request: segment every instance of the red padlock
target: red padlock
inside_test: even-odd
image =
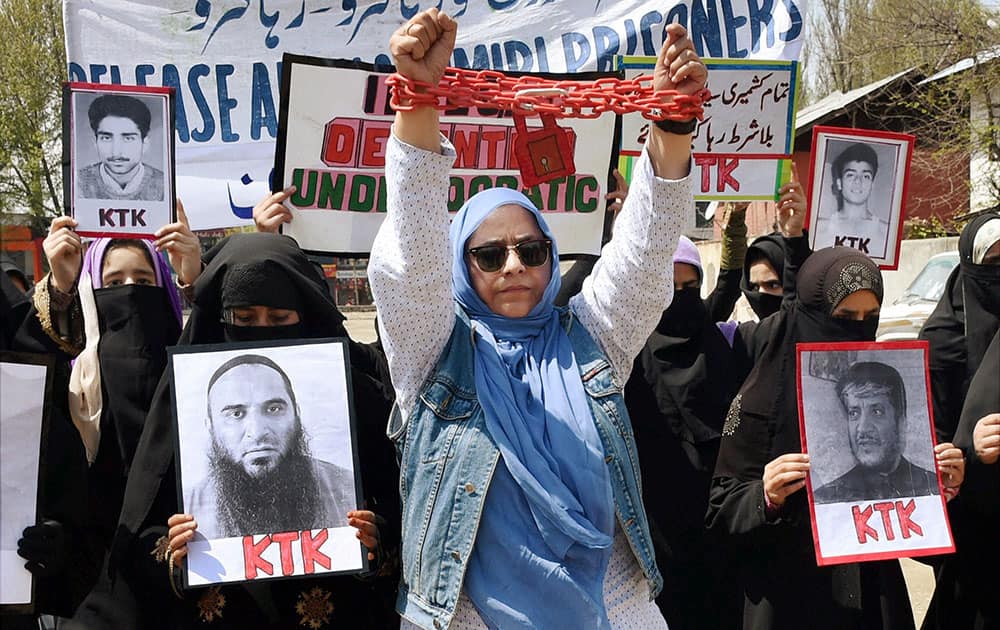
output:
[[[573,148],[573,141],[569,130],[560,128],[556,123],[553,115],[541,114],[542,127],[529,130],[526,125],[525,116],[515,109],[513,115],[515,126],[514,146],[513,151],[517,161],[524,187],[533,187],[540,183],[575,174]]]

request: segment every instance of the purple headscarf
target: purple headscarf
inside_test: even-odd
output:
[[[170,267],[165,257],[156,250],[153,242],[146,239],[130,239],[140,243],[147,248],[154,263],[154,270],[156,278],[156,284],[166,292],[174,314],[179,324],[183,326],[181,297],[178,290],[172,279]],[[90,273],[92,287],[96,290],[103,287],[102,278],[103,261],[108,246],[113,238],[98,238],[90,243],[84,256],[81,272],[81,277],[84,272]]]
[[[699,276],[699,280],[703,280],[703,270],[699,252],[696,245],[687,236],[680,235],[678,246],[673,257],[673,263],[685,263],[695,267]]]

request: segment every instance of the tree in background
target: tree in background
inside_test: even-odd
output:
[[[61,141],[61,84],[65,77],[67,65],[62,20],[62,6],[60,0],[2,0],[0,6],[0,67],[0,221],[6,224],[28,222],[36,233],[44,233],[51,219],[62,212]]]
[[[877,111],[868,112],[871,119],[879,119],[884,128],[907,131],[919,138],[914,167],[945,173],[967,172],[969,161],[977,165],[977,180],[963,182],[972,192],[972,210],[1000,204],[1000,91],[1000,13],[973,0],[818,0],[810,4],[809,31],[803,57],[810,83],[807,96],[818,99],[834,91],[847,92],[911,68],[918,69],[912,90],[903,90],[889,108],[879,102]],[[931,76],[966,59],[962,71],[922,85],[918,80]],[[939,200],[926,199],[934,204],[948,198],[951,191],[938,191]]]

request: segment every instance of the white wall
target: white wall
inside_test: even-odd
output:
[[[972,142],[972,153],[970,157],[970,211],[974,212],[993,207],[997,202],[997,192],[992,185],[1000,181],[1000,164],[991,160],[986,152],[977,149],[976,142]],[[984,129],[988,124],[988,114],[986,110],[986,104],[983,98],[974,96],[971,102],[970,117],[973,129],[971,133],[975,134],[977,129]],[[996,103],[1000,102],[1000,88],[995,88],[991,94],[991,102]]]

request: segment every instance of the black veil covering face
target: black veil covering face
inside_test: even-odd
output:
[[[978,369],[992,337],[1000,327],[1000,265],[976,264],[973,256],[974,242],[979,231],[987,222],[1000,219],[1000,212],[981,213],[965,226],[959,240],[960,264],[953,271],[937,306],[925,323],[920,333],[920,338],[928,341],[930,346],[929,361],[931,375],[934,421],[938,441],[951,441],[958,423],[969,382]]]
[[[979,420],[987,415],[1000,412],[1000,389],[997,376],[1000,372],[1000,331],[998,331],[985,351],[978,370],[970,383],[953,443],[966,453],[966,470],[961,492],[948,506],[952,531],[955,538],[956,553],[943,557],[936,569],[936,587],[922,628],[938,630],[964,629],[986,630],[1000,627],[1000,609],[997,605],[997,596],[1000,591],[1000,547],[996,540],[996,525],[1000,517],[1000,463],[984,464],[974,452],[973,431]]]
[[[740,286],[742,292],[760,321],[780,310],[783,298],[781,295],[771,295],[752,289],[750,282],[750,260],[766,260],[774,270],[780,283],[783,277],[785,261],[785,254],[783,238],[780,234],[770,234],[756,238],[747,249]]]
[[[92,508],[99,534],[105,545],[110,545],[122,503],[126,480],[153,396],[166,366],[166,347],[176,343],[180,333],[180,324],[174,315],[166,294],[161,287],[131,284],[95,289],[94,294],[100,332],[97,354],[103,379],[100,446],[89,472]]]
[[[974,244],[979,232],[988,222],[1000,221],[1000,212],[989,212],[981,214],[972,220],[963,231],[959,240],[960,266],[962,277],[962,291],[964,304],[967,357],[967,372],[971,380],[981,364],[987,348],[1000,326],[1000,264],[979,264],[975,262],[974,251]]]
[[[171,392],[166,376],[160,382],[141,437],[126,490],[124,505],[112,549],[108,572],[77,614],[78,628],[108,627],[181,628],[200,625],[197,601],[203,591],[189,591],[182,603],[171,593],[166,566],[151,555],[170,515],[180,511],[175,481]],[[332,595],[334,625],[360,621],[363,628],[381,625],[379,615],[391,613],[396,579],[392,574],[392,561],[398,547],[399,525],[398,471],[394,451],[384,432],[391,404],[391,392],[378,379],[376,367],[384,358],[367,345],[350,342],[351,380],[355,405],[365,507],[378,513],[382,568],[389,575],[368,581],[347,577],[306,580],[283,580],[248,589],[238,586],[222,587],[230,602],[213,627],[268,627],[268,623],[285,624],[304,588],[316,582]],[[194,307],[177,345],[220,343],[231,339],[233,327],[224,323],[226,307],[268,304],[277,299],[276,307],[296,306],[300,321],[295,327],[299,338],[347,337],[343,315],[337,310],[322,279],[293,239],[275,234],[254,233],[229,236],[204,256],[205,268],[194,285]],[[282,338],[288,334],[280,326],[256,330],[257,338]]]
[[[783,454],[801,452],[796,386],[796,343],[811,342],[874,341],[878,318],[858,322],[832,317],[833,309],[850,294],[868,289],[882,300],[882,276],[877,266],[861,252],[845,247],[820,249],[807,259],[798,275],[798,297],[791,307],[773,315],[761,356],[728,411],[711,490],[707,522],[726,548],[742,559],[741,573],[746,595],[744,618],[746,628],[912,628],[913,620],[899,563],[895,561],[816,567],[805,490],[792,494],[778,513],[766,513],[762,478],[765,465]]]

